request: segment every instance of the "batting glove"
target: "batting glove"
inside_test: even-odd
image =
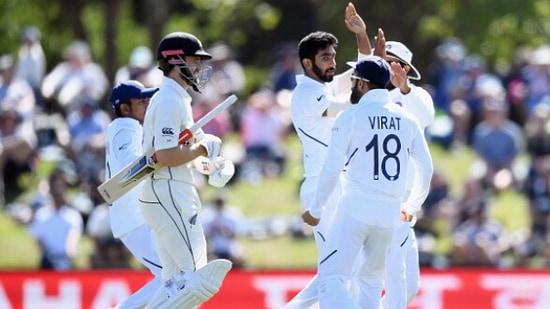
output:
[[[204,147],[207,153],[207,156],[212,160],[218,156],[220,152],[221,148],[221,139],[218,137],[214,135],[210,134],[204,134],[204,135],[201,139],[197,141],[198,144]]]
[[[235,170],[233,163],[229,160],[220,156],[216,158],[215,164],[219,167],[209,176],[208,183],[211,185],[218,188],[224,187],[229,181],[233,177]]]
[[[204,175],[208,175],[208,176],[215,172],[218,167],[215,163],[216,162],[211,160],[207,157],[203,156],[199,156],[193,160],[193,165],[192,165],[195,170]]]

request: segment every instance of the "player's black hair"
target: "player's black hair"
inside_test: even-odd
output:
[[[167,59],[159,59],[157,62],[158,68],[162,71],[164,76],[168,76],[170,72],[174,67],[174,65],[168,63]]]
[[[316,31],[311,33],[306,36],[299,42],[298,46],[298,50],[300,62],[303,68],[302,59],[309,59],[313,61],[318,51],[326,48],[330,46],[337,47],[338,43],[337,38],[333,35],[327,32],[320,31]]]

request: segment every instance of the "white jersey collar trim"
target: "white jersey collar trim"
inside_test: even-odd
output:
[[[372,89],[363,95],[359,101],[359,104],[376,104],[385,105],[390,99],[389,91],[385,89]]]
[[[164,76],[163,79],[163,86],[165,86],[171,88],[180,95],[181,99],[187,104],[191,104],[192,98],[188,92],[179,84],[174,80],[171,78]]]

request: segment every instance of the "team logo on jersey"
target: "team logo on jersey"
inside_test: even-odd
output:
[[[172,128],[165,127],[161,129],[163,130],[161,131],[163,135],[172,135],[173,137],[174,133],[174,129]]]

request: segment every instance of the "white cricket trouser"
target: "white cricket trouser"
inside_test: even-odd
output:
[[[405,308],[414,298],[419,290],[420,278],[418,248],[414,230],[409,222],[401,222],[396,229],[388,253],[384,287],[385,294],[382,300],[383,308]]]
[[[207,261],[206,241],[200,219],[198,217],[201,208],[201,204],[198,193],[192,185],[182,182],[170,181],[163,179],[157,180],[147,179],[143,186],[139,201],[141,212],[146,222],[153,229],[160,259],[163,267],[162,278],[166,281],[172,276],[182,271],[193,271],[206,265]]]
[[[155,277],[130,296],[116,307],[118,309],[132,309],[144,307],[162,285],[163,287],[163,281],[161,277],[162,269],[161,264],[154,241],[154,237],[152,229],[148,225],[144,224],[137,228],[121,236],[120,239],[123,243],[142,265],[148,268]]]
[[[378,308],[380,303],[386,260],[386,253],[392,238],[394,228],[380,227],[363,222],[354,216],[348,215],[345,211],[339,210],[329,231],[326,243],[320,249],[318,271],[320,309],[349,308]],[[359,254],[363,255],[364,262],[356,273],[359,292],[357,305],[347,287],[347,281],[353,273],[355,263]]]
[[[341,194],[340,186],[337,186],[327,201],[322,217],[318,225],[313,228],[314,238],[318,249],[326,242],[326,235],[332,223],[337,208],[337,204]],[[308,283],[283,309],[307,309],[317,303],[319,290],[317,276],[316,274]],[[304,208],[308,208],[315,196],[318,181],[318,177],[309,177],[304,179],[300,189],[300,200]]]

